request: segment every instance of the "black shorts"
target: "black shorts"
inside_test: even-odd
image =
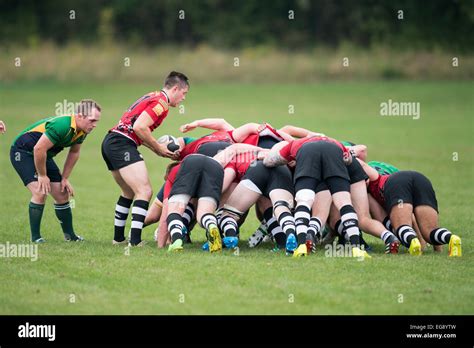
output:
[[[423,205],[427,205],[438,211],[438,206],[435,192],[429,179],[422,174],[414,171],[401,171],[390,175],[384,186],[384,191],[385,207],[388,212],[396,205],[403,203],[407,203],[411,204],[415,207]]]
[[[247,170],[242,180],[249,180],[258,187],[264,196],[269,198],[269,193],[275,189],[282,189],[294,194],[294,186],[292,182],[292,176],[291,172],[287,166],[281,166],[270,168],[263,165],[263,161],[260,160],[253,163]]]
[[[206,156],[198,154],[193,154],[187,156],[182,162],[169,196],[171,197],[180,194],[185,194],[189,195],[193,198],[212,197],[218,204],[221,196],[221,194],[224,176],[224,171],[221,165],[215,160]]]
[[[261,136],[259,138],[257,146],[262,147],[260,148],[270,149],[276,144],[280,142],[276,139],[270,136]]]
[[[295,170],[294,181],[301,177],[312,177],[319,181],[325,180],[330,177],[340,177],[349,181],[350,180],[347,168],[343,160],[343,153],[339,146],[330,142],[320,141],[305,143],[298,151],[296,157],[296,166]]]
[[[10,159],[13,166],[23,182],[25,186],[32,182],[37,181],[37,174],[35,165],[34,160],[34,156],[30,153],[15,146],[15,145],[10,148]],[[61,182],[62,178],[60,171],[58,167],[52,158],[48,158],[50,159],[46,159],[46,173],[51,182]]]
[[[117,170],[137,162],[143,161],[143,157],[138,150],[135,142],[125,136],[115,132],[109,132],[103,140],[101,149],[103,158],[106,163],[107,167],[110,171]]]
[[[352,160],[352,162],[347,168],[350,179],[350,184],[353,184],[358,182],[367,180],[369,178],[368,176],[357,159],[353,155]]]
[[[201,154],[209,157],[213,157],[222,150],[223,150],[232,144],[229,142],[221,141],[217,141],[219,142],[211,142],[205,143],[200,146],[199,147],[197,151],[198,154]]]
[[[164,200],[164,189],[165,185],[163,184],[159,192],[157,193],[156,198],[157,199],[161,202],[165,201]]]

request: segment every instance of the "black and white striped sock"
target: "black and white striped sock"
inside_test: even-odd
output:
[[[383,224],[385,228],[389,231],[392,231],[393,233],[393,226],[392,226],[390,218],[387,216],[386,216],[383,221]]]
[[[267,229],[269,234],[270,232],[279,248],[284,248],[286,244],[286,235],[283,231],[278,221],[275,217],[273,217],[269,219],[267,223]]]
[[[183,222],[185,227],[189,234],[189,229],[192,219],[193,221],[195,210],[194,211],[194,206],[192,203],[188,203],[188,204],[183,214]]]
[[[438,228],[433,230],[430,234],[430,241],[432,245],[439,245],[448,244],[452,234],[450,231],[445,228]]]
[[[235,237],[237,236],[238,224],[234,217],[230,216],[231,215],[227,215],[222,217],[219,226],[220,224],[220,229],[224,235],[224,236],[229,237]]]
[[[322,225],[321,220],[317,217],[312,217],[309,222],[308,233],[312,235],[313,239],[319,239],[321,236],[321,229]]]
[[[177,213],[172,213],[168,215],[167,220],[168,230],[170,234],[172,243],[179,239],[182,239],[182,231],[184,226],[183,219],[181,215]]]
[[[310,219],[311,217],[311,208],[305,205],[301,204],[296,206],[295,213],[294,218],[295,216],[295,222],[296,230],[298,245],[305,243]]]
[[[351,205],[344,205],[340,210],[342,229],[343,234],[346,233],[350,243],[355,246],[360,246],[360,231],[358,225],[358,219],[354,209]]]
[[[395,235],[391,232],[387,230],[384,230],[381,235],[381,239],[383,240],[385,244],[389,244],[394,242],[398,240],[397,239]]]
[[[281,227],[283,231],[287,237],[291,234],[295,234],[296,230],[295,222],[294,218],[292,214],[288,212],[284,212],[282,213],[281,213],[278,220]]]
[[[125,227],[129,212],[131,206],[134,200],[120,196],[116,204],[115,211],[114,234],[114,241],[120,242],[125,240]]]
[[[397,234],[400,241],[405,247],[409,248],[412,240],[417,237],[416,233],[412,227],[408,225],[401,225],[397,230]]]
[[[202,216],[200,223],[202,228],[208,230],[209,226],[209,225],[213,224],[217,226],[218,225],[216,216],[213,214],[207,213]]]
[[[149,202],[142,200],[135,200],[133,204],[132,211],[132,218],[130,238],[130,245],[138,245],[141,241],[141,234],[145,217],[146,217],[149,204]]]

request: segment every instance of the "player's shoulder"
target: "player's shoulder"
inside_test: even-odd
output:
[[[54,130],[67,132],[72,127],[73,121],[72,122],[73,116],[71,115],[63,115],[61,116],[56,116],[46,119],[46,128],[49,129],[53,128]]]
[[[163,114],[161,113],[166,112],[169,110],[169,106],[167,98],[163,93],[159,92],[153,92],[149,94],[151,95],[150,104],[154,112],[158,115]]]

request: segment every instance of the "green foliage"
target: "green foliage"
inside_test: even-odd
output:
[[[141,0],[115,0],[81,1],[70,0],[16,1],[0,0],[1,25],[0,30],[0,43],[21,42],[29,45],[37,39],[52,41],[62,44],[69,41],[81,41],[87,43],[103,40],[104,31],[116,41],[153,46],[168,44],[181,44],[194,45],[206,42],[220,48],[236,48],[268,44],[289,49],[319,45],[336,46],[345,41],[364,47],[382,43],[402,48],[433,49],[439,47],[460,52],[472,51],[474,44],[474,1],[436,0],[429,1],[417,0],[378,1],[374,0],[260,0],[167,0],[163,1]],[[70,10],[75,10],[75,19],[70,19]],[[399,11],[403,11],[403,19],[399,18]],[[290,10],[294,15],[294,19],[290,19]]]

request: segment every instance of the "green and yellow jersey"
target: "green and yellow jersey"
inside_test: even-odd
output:
[[[65,148],[77,144],[81,144],[88,135],[82,131],[78,131],[74,115],[66,115],[64,116],[55,116],[43,119],[31,125],[22,131],[14,140],[12,146],[14,146],[29,153],[33,154],[34,147],[43,134],[55,145],[47,151],[47,158],[52,158]]]

